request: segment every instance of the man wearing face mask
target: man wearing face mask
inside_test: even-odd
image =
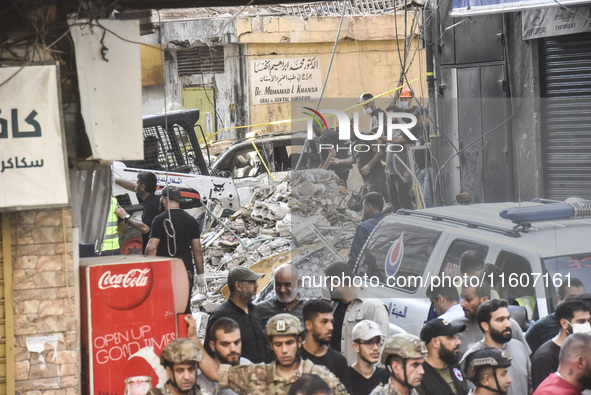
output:
[[[589,323],[591,316],[587,309],[587,305],[582,301],[574,298],[562,301],[557,306],[554,314],[560,325],[560,332],[553,338],[545,343],[537,349],[532,358],[532,377],[534,390],[552,373],[557,371],[559,364],[559,356],[563,343],[570,334],[577,333],[591,333],[591,327]]]

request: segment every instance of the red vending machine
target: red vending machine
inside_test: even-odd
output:
[[[162,381],[166,381],[166,373],[159,363],[159,356],[162,350],[177,335],[177,314],[184,312],[189,293],[189,284],[185,268],[181,260],[133,255],[86,258],[80,259],[81,305],[83,362],[83,393],[98,395],[124,395],[145,394],[149,388],[154,388]]]

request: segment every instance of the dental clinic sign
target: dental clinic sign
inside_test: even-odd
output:
[[[61,107],[57,64],[6,67],[0,68],[0,184],[0,210],[68,205],[68,189],[64,142],[61,115]]]

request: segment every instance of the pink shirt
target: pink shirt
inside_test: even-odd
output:
[[[552,373],[542,382],[533,394],[534,395],[554,395],[558,394],[563,395],[582,395],[582,390],[575,386],[571,384],[557,375],[556,373]]]

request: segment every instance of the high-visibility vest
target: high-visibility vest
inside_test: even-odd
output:
[[[101,252],[119,249],[120,247],[119,240],[119,236],[117,231],[118,221],[118,216],[115,212],[118,203],[115,197],[111,197],[111,203],[109,209],[109,216],[107,222],[105,233],[102,245]]]
[[[515,300],[519,305],[520,306],[525,308],[527,312],[529,321],[530,320],[532,320],[536,304],[536,298],[532,296],[523,296],[515,299]]]

